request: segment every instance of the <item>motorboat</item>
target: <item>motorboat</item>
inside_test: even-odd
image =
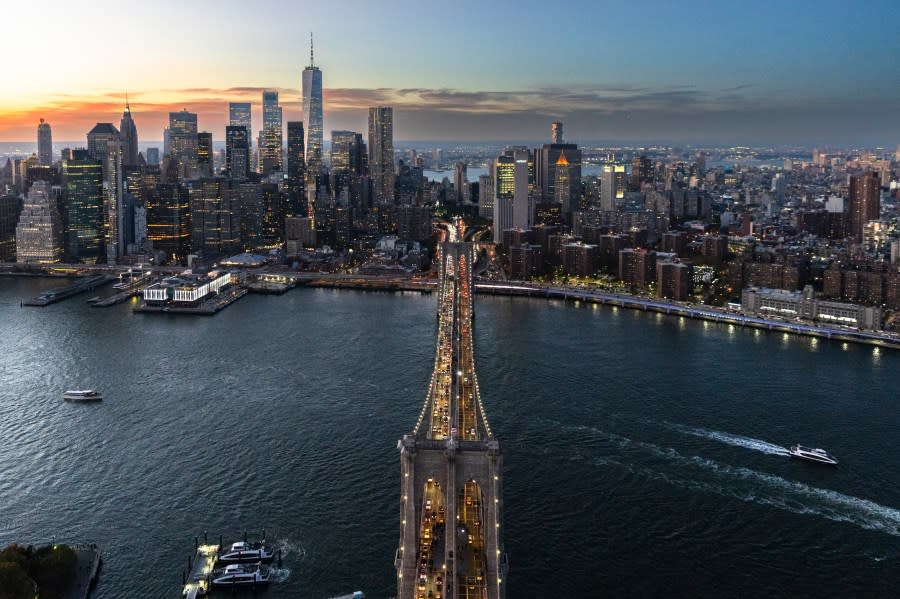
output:
[[[63,395],[63,400],[71,402],[87,402],[102,401],[102,394],[95,390],[91,389],[89,390],[68,390]]]
[[[258,563],[253,565],[243,564],[229,564],[225,568],[213,571],[210,576],[210,585],[215,588],[242,587],[248,587],[263,586],[268,584],[270,579],[270,574],[268,570],[263,570],[262,565]]]
[[[252,543],[243,541],[233,543],[230,548],[222,550],[219,554],[218,559],[219,562],[230,564],[249,563],[263,562],[267,563],[272,561],[275,555],[275,552],[266,548],[264,542]]]
[[[796,444],[789,448],[790,456],[809,461],[829,465],[837,465],[838,461],[824,449],[818,448],[811,448]]]

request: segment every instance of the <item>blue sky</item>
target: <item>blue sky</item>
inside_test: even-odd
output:
[[[299,118],[299,73],[308,61],[308,32],[315,31],[316,62],[323,69],[326,92],[326,129],[365,129],[365,107],[374,103],[394,104],[398,139],[520,139],[546,137],[551,119],[564,119],[571,138],[779,143],[894,144],[900,141],[900,35],[900,3],[877,0],[855,2],[499,2],[304,2],[282,0],[125,3],[100,0],[77,3],[50,0],[42,5],[40,27],[16,27],[7,37],[8,55],[22,54],[30,59],[6,61],[11,72],[0,84],[0,138],[32,137],[38,113],[64,133],[77,131],[88,121],[117,120],[124,89],[128,89],[139,127],[146,127],[145,139],[158,139],[165,113],[175,105],[200,112],[201,127],[219,133],[224,127],[225,102],[240,98],[257,102],[262,88],[279,88],[287,119]],[[33,22],[34,14],[27,4],[15,3],[10,22]],[[35,43],[37,30],[44,30],[46,43]]]

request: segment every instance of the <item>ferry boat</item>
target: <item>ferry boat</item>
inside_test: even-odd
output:
[[[789,448],[790,456],[809,461],[829,465],[837,465],[838,461],[826,451],[820,448],[811,448],[796,444]]]
[[[219,554],[218,561],[231,564],[264,562],[267,563],[273,560],[275,553],[273,550],[267,550],[263,542],[257,543],[250,543],[243,541],[233,543],[230,548],[222,550]]]
[[[238,564],[231,564],[222,569],[213,571],[210,580],[210,584],[213,588],[244,587],[250,587],[263,586],[268,584],[270,579],[270,574],[267,570],[263,571],[261,564],[258,563],[254,565]]]
[[[102,401],[102,393],[92,389],[90,390],[68,390],[63,395],[63,400],[71,402],[87,402]]]

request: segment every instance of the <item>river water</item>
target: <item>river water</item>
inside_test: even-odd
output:
[[[92,309],[81,296],[42,309],[20,307],[19,301],[59,282],[3,277],[0,289],[0,542],[96,541],[104,549],[104,565],[95,598],[175,598],[196,534],[235,540],[244,532],[278,538],[285,563],[267,596],[325,598],[363,589],[369,598],[394,595],[393,558],[399,535],[399,460],[396,441],[415,424],[433,363],[436,305],[431,295],[299,289],[282,296],[247,296],[214,317],[132,314],[129,305]],[[896,405],[900,353],[625,310],[531,299],[478,296],[476,300],[476,353],[485,409],[505,453],[505,543],[510,559],[509,598],[619,595],[822,596],[895,596],[900,562],[900,465],[897,447],[900,415]],[[842,461],[836,470],[797,462],[785,457],[783,446],[797,441],[827,448]],[[62,390],[87,386],[102,390],[105,400],[92,406],[62,403]]]

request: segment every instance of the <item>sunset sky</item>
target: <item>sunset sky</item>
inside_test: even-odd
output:
[[[315,33],[316,63],[324,72],[326,129],[364,130],[368,105],[394,105],[396,139],[484,140],[547,138],[550,120],[563,119],[568,137],[577,140],[668,140],[692,142],[896,145],[900,140],[900,41],[896,31],[900,2],[875,0],[855,3],[822,1],[764,2],[470,2],[384,1],[309,2],[301,0],[109,2],[105,0],[51,1],[40,3],[13,2],[3,9],[4,68],[0,84],[0,141],[32,141],[41,116],[51,123],[55,140],[81,140],[96,121],[119,122],[127,89],[141,140],[161,140],[168,112],[185,108],[199,114],[199,126],[222,140],[228,100],[254,101],[254,132],[258,130],[261,89],[279,89],[286,121],[300,119],[300,73],[309,60],[308,33]]]

